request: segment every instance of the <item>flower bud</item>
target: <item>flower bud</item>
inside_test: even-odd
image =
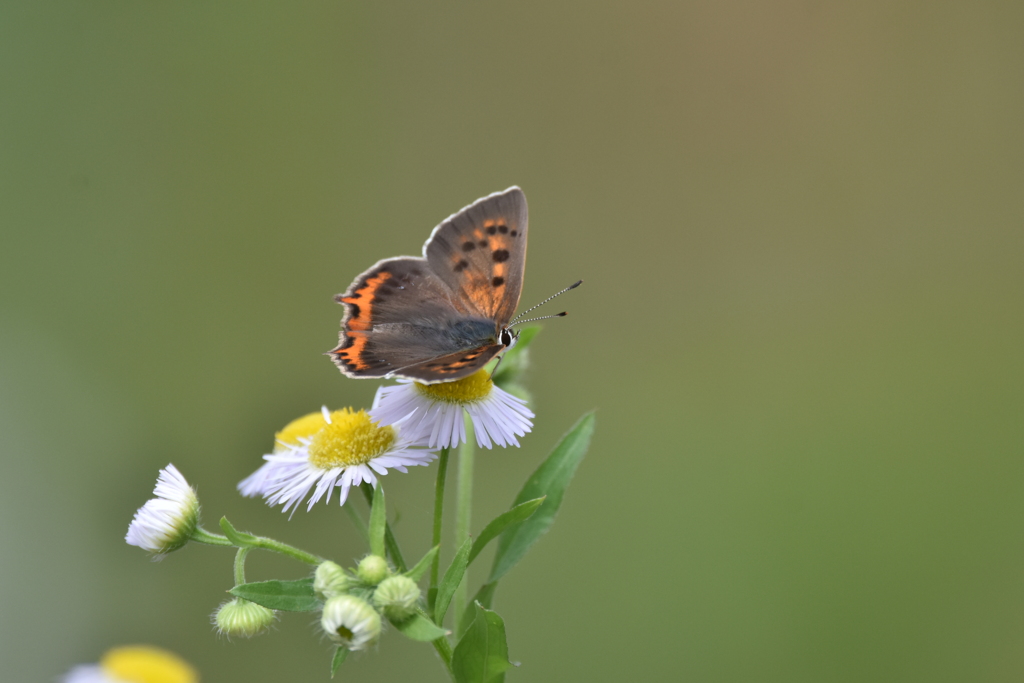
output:
[[[235,598],[220,606],[213,617],[213,621],[219,633],[223,635],[250,638],[265,632],[276,618],[276,614],[273,610],[240,598]]]
[[[415,581],[405,575],[396,575],[385,579],[379,584],[373,595],[374,604],[383,611],[386,616],[396,621],[401,621],[412,615],[416,609],[416,605],[421,593]]]
[[[317,596],[324,600],[336,595],[345,594],[351,583],[351,579],[339,565],[330,561],[326,561],[318,565],[315,573],[313,587]]]
[[[160,471],[154,493],[156,497],[146,502],[136,513],[126,535],[126,542],[154,553],[159,559],[166,554],[182,547],[189,542],[199,523],[200,508],[197,495],[172,463]]]
[[[379,556],[370,554],[363,558],[360,562],[357,569],[357,575],[360,580],[371,585],[377,585],[389,575],[390,571],[385,559]]]
[[[381,631],[381,621],[379,613],[366,601],[355,596],[346,594],[329,598],[325,604],[321,618],[321,625],[326,634],[337,644],[349,650],[361,650],[378,638]]]

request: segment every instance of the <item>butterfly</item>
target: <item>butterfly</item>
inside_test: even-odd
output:
[[[356,278],[347,291],[334,299],[345,306],[339,345],[328,354],[345,375],[356,378],[404,377],[428,384],[450,381],[469,376],[516,342],[519,333],[510,328],[523,286],[528,232],[528,210],[525,194],[515,186],[479,199],[438,224],[423,247],[423,257],[405,256],[381,260]]]

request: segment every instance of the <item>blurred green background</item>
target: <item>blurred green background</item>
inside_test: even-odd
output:
[[[286,615],[270,636],[230,644],[214,635],[207,620],[231,582],[231,553],[197,545],[154,565],[122,538],[162,466],[173,461],[200,491],[209,527],[224,513],[239,525],[348,562],[365,550],[339,508],[322,506],[292,518],[233,492],[287,420],[321,406],[368,405],[378,382],[344,379],[323,354],[334,345],[342,310],[331,298],[378,258],[417,253],[435,223],[480,196],[519,183],[531,203],[531,243],[523,305],[583,277],[586,284],[560,301],[571,317],[549,323],[533,348],[536,427],[521,449],[484,452],[478,457],[476,527],[508,505],[526,476],[584,410],[598,408],[597,434],[552,531],[504,582],[495,607],[506,618],[514,681],[1020,681],[1024,665],[1024,4],[1008,2],[772,3],[241,3],[5,2],[0,7],[0,432],[4,433],[0,493],[3,599],[0,650],[5,680],[45,681],[119,643],[152,642],[179,652],[202,670],[205,681],[327,680],[330,651],[309,615]],[[431,649],[391,633],[376,650],[345,663],[344,680],[445,681]],[[385,480],[408,555],[426,550],[433,467]],[[301,567],[259,554],[249,562],[250,579],[300,576]]]

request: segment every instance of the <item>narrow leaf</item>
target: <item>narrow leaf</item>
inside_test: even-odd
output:
[[[497,582],[484,584],[465,608],[462,619],[458,623],[458,627],[456,635],[456,640],[461,640],[464,634],[473,621],[476,613],[476,602],[486,608],[491,608],[494,594],[497,586]]]
[[[530,477],[514,501],[514,506],[546,495],[546,500],[528,520],[504,532],[501,536],[488,582],[493,582],[505,575],[526,553],[529,549],[550,527],[559,508],[566,490],[589,445],[595,422],[593,412],[582,417],[562,439],[549,456]]]
[[[468,559],[469,564],[474,560],[489,542],[511,527],[524,521],[530,517],[544,501],[544,497],[528,501],[516,506],[492,520],[483,530],[475,540]]]
[[[445,636],[450,632],[438,626],[424,614],[418,612],[402,622],[390,621],[394,626],[405,635],[411,639],[424,642],[429,642]]]
[[[386,524],[385,503],[385,496],[379,481],[374,491],[373,500],[370,513],[369,530],[369,538],[370,550],[372,554],[384,557],[385,553],[385,528]]]
[[[429,568],[434,558],[437,554],[439,550],[439,546],[435,546],[425,554],[423,558],[411,569],[404,574],[415,581],[419,581]]]
[[[314,594],[311,578],[290,581],[284,581],[274,580],[241,584],[232,588],[229,592],[234,595],[271,609],[284,611],[303,612],[313,611],[319,609],[321,604]]]
[[[331,678],[333,678],[343,662],[346,660],[349,650],[343,647],[338,647],[336,650],[331,663]]]
[[[475,603],[476,615],[465,634],[454,650],[451,669],[457,683],[490,683],[499,677],[513,665],[508,660],[507,646],[504,625],[500,615]]]
[[[249,547],[255,544],[257,538],[250,534],[237,531],[226,517],[222,517],[219,522],[221,528],[227,537],[235,546],[242,547]]]
[[[459,549],[445,573],[438,587],[434,609],[434,623],[442,624],[452,598],[465,573],[468,563],[468,558],[472,548],[472,539],[467,539]]]

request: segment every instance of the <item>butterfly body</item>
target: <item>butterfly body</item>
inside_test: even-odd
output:
[[[362,274],[336,300],[346,306],[339,346],[329,353],[344,374],[356,378],[402,376],[425,383],[452,381],[473,373],[516,341],[508,325],[518,304],[525,267],[528,214],[525,196],[517,186],[478,200],[438,224],[423,247],[423,257],[400,257],[381,260]]]

